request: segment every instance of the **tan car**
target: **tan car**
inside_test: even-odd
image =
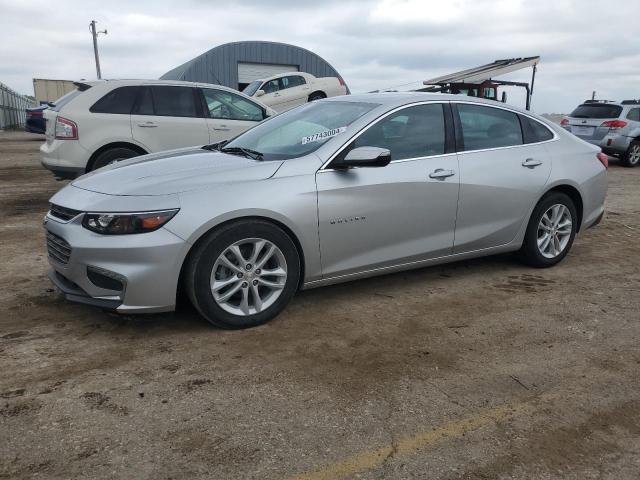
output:
[[[285,111],[305,103],[325,98],[349,94],[344,80],[340,77],[326,77],[318,78],[311,74],[303,72],[290,72],[281,74],[265,79],[257,80],[251,83],[243,90],[244,94],[255,98],[264,104],[279,112]]]

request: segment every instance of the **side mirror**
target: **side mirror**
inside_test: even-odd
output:
[[[257,90],[255,95],[256,97],[260,97],[264,95],[265,95],[265,91],[261,89],[260,89],[258,90]]]
[[[344,159],[334,166],[337,168],[370,167],[383,167],[388,165],[391,160],[391,152],[387,149],[376,147],[363,146],[365,147],[361,147],[355,148],[348,152]]]
[[[507,103],[507,94],[504,90],[502,93],[501,99],[502,103]]]

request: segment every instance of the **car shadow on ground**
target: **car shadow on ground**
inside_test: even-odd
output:
[[[506,274],[518,272],[524,268],[518,261],[514,254],[508,253],[432,266],[392,273],[308,290],[298,291],[285,311],[291,309],[297,311],[296,317],[300,309],[310,308],[314,305],[320,305],[326,301],[345,301],[354,296],[375,296],[393,298],[391,294],[385,292],[418,289],[423,285],[436,288],[442,280],[455,279],[464,280],[466,276],[490,271],[501,270]],[[62,308],[75,308],[100,315],[100,320],[118,329],[122,333],[141,333],[148,330],[158,330],[166,333],[192,331],[227,331],[208,323],[194,308],[185,294],[179,295],[175,312],[130,315],[72,304],[62,299],[61,294],[56,294],[56,306]],[[96,318],[95,314],[88,317],[84,315],[74,317],[95,323]],[[276,317],[270,324],[278,323],[280,319]]]

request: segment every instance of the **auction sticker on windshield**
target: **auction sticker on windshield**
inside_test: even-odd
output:
[[[346,131],[347,127],[343,126],[318,133],[312,135],[306,136],[302,138],[302,145],[309,143],[318,141],[333,137],[337,135]]]

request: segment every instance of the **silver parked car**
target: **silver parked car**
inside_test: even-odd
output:
[[[561,124],[565,129],[582,139],[600,147],[605,153],[620,157],[623,165],[629,167],[634,167],[640,163],[640,102],[633,100],[627,100],[619,102],[589,100],[579,106],[566,118],[562,119]]]
[[[179,289],[184,289],[199,312],[213,324],[231,329],[258,325],[275,317],[298,290],[396,271],[514,250],[528,263],[539,268],[554,265],[566,256],[577,233],[597,223],[602,217],[607,186],[606,157],[600,150],[529,112],[485,100],[446,95],[415,93],[388,93],[333,98],[309,103],[270,119],[230,141],[127,159],[82,176],[53,196],[45,224],[52,279],[68,299],[131,313],[173,310]]]

